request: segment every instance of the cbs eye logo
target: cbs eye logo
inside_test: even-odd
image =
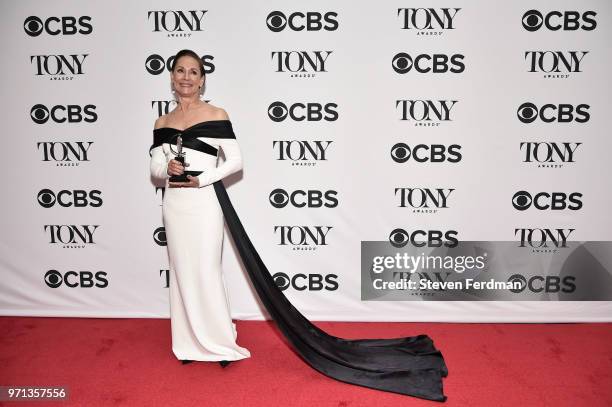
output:
[[[154,231],[153,236],[153,238],[155,242],[156,243],[160,246],[167,246],[167,240],[166,236],[165,227],[159,227]]]
[[[389,241],[393,246],[397,248],[401,248],[405,246],[410,242],[410,237],[404,229],[398,228],[392,231],[389,236]]]
[[[413,62],[412,58],[409,54],[405,53],[399,53],[392,59],[392,66],[395,71],[402,74],[409,72],[412,67]]]
[[[517,115],[519,120],[524,123],[532,123],[537,119],[539,110],[535,104],[527,102],[529,103],[524,103],[520,105],[517,111]]]
[[[544,21],[542,14],[537,10],[530,10],[525,13],[522,19],[522,24],[524,28],[528,31],[533,32],[538,30],[542,25]]]
[[[272,205],[277,208],[282,208],[286,206],[289,202],[289,196],[288,194],[285,190],[281,189],[276,189],[271,192],[269,196],[269,200]]]
[[[533,200],[530,194],[526,191],[520,191],[516,193],[515,193],[512,200],[513,205],[515,209],[523,211],[528,209],[531,205]]]
[[[63,279],[63,278],[61,274],[56,270],[49,270],[45,275],[44,279],[46,284],[50,287],[53,288],[57,288],[62,285]]]
[[[164,70],[166,63],[163,57],[157,54],[151,54],[146,60],[145,65],[146,69],[149,73],[153,75],[157,75],[161,74]]]
[[[274,282],[278,288],[282,291],[286,290],[290,285],[290,279],[288,275],[284,273],[280,272],[274,274],[273,279]]]
[[[266,23],[269,29],[274,32],[279,32],[283,30],[287,24],[287,20],[285,16],[282,12],[278,11],[273,11],[267,16]]]
[[[287,118],[288,112],[287,106],[281,102],[274,102],[269,106],[268,110],[268,114],[269,118],[275,122],[281,122]]]
[[[38,198],[37,196],[39,204],[45,208],[49,208],[53,206],[55,204],[56,200],[56,199],[55,195],[53,191],[49,189],[44,189],[40,191],[39,190]]]
[[[404,163],[408,161],[411,155],[410,147],[404,143],[397,143],[392,147],[391,154],[392,159],[396,162],[400,163]]]
[[[42,32],[44,27],[41,19],[35,16],[29,16],[24,22],[24,29],[27,34],[34,37],[40,35]]]
[[[36,104],[31,108],[30,115],[33,121],[38,124],[42,124],[46,122],[49,118],[50,114],[48,108],[45,106],[41,104]]]
[[[519,274],[514,274],[508,278],[508,282],[513,283],[513,284],[517,282],[520,283],[520,288],[512,288],[508,290],[514,293],[519,293],[523,291],[527,286],[527,280],[523,275]]]

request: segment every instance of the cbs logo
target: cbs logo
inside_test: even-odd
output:
[[[463,63],[464,55],[456,54],[450,56],[443,54],[420,54],[413,58],[411,55],[402,52],[395,55],[392,61],[392,66],[395,71],[400,74],[405,74],[409,72],[414,68],[415,71],[421,73],[444,73],[448,72],[455,73],[462,73],[465,69],[465,64]]]
[[[314,190],[297,190],[289,193],[283,189],[278,188],[272,191],[269,196],[269,200],[272,206],[276,208],[283,208],[290,203],[295,207],[300,208],[304,207],[317,208],[324,206],[328,208],[333,208],[338,206],[337,191],[331,190],[324,191]]]
[[[330,291],[336,291],[339,285],[337,280],[338,276],[335,274],[329,274],[325,275],[313,273],[314,274],[306,274],[298,273],[291,277],[289,277],[286,273],[278,272],[272,276],[274,282],[281,291],[284,291],[290,287],[298,291],[302,291],[306,290],[311,291],[319,291],[323,290]]]
[[[527,191],[517,191],[512,198],[512,203],[515,209],[522,211],[526,210],[532,206],[539,210],[545,210],[549,209],[554,210],[562,210],[567,209],[574,210],[578,210],[582,208],[583,204],[580,198],[582,198],[582,193],[575,192],[570,194],[568,194],[561,192],[554,192],[550,193],[546,192],[542,192],[538,193],[533,196]]]
[[[87,16],[82,16],[78,18],[72,16],[58,17],[50,17],[43,21],[42,19],[36,16],[30,16],[25,19],[24,24],[24,31],[30,36],[34,37],[38,36],[44,31],[50,35],[73,35],[78,33],[85,35],[90,34],[93,30],[91,23],[91,17]]]
[[[330,31],[334,31],[338,28],[337,13],[333,12],[328,12],[324,14],[317,12],[308,12],[304,13],[300,12],[296,12],[292,13],[287,16],[283,13],[279,11],[272,11],[266,18],[267,27],[274,32],[279,32],[284,30],[287,26],[294,31],[301,31],[305,29],[308,31],[318,31],[323,30]]]
[[[49,189],[43,189],[39,191],[37,198],[40,205],[45,208],[52,208],[56,203],[63,207],[84,207],[88,206],[95,207],[100,207],[103,202],[101,196],[101,191],[97,190],[92,190],[88,192],[84,190],[62,190],[56,193]]]
[[[337,104],[333,103],[328,103],[324,105],[317,103],[294,103],[288,107],[283,102],[274,102],[268,106],[268,115],[271,120],[275,122],[282,122],[288,117],[295,121],[319,121],[323,120],[328,121],[334,121],[338,119]]]
[[[80,105],[59,105],[53,106],[49,109],[44,104],[36,104],[31,108],[30,115],[33,122],[39,124],[44,124],[50,119],[56,123],[76,123],[83,122],[92,123],[98,120],[98,114],[95,112],[96,106],[92,105],[78,106]]]
[[[508,278],[508,282],[513,283],[519,282],[520,286],[519,288],[513,288],[508,290],[514,293],[521,293],[527,288],[534,293],[539,293],[543,292],[548,293],[556,293],[560,292],[569,293],[573,293],[576,289],[575,280],[577,279],[573,276],[567,276],[563,277],[551,275],[547,276],[533,276],[528,279],[524,276],[520,274],[514,274]]]
[[[397,228],[392,231],[389,236],[389,241],[394,247],[399,248],[406,246],[409,243],[416,247],[440,247],[444,246],[450,248],[458,246],[458,241],[456,237],[458,233],[457,231],[451,230],[444,232],[437,230],[430,230],[426,231],[422,230],[416,230],[412,232],[409,232],[401,228]]]
[[[537,118],[546,123],[556,122],[565,123],[575,121],[579,123],[586,123],[590,118],[589,110],[590,106],[586,104],[580,104],[576,106],[569,104],[561,104],[557,105],[551,104],[546,104],[539,108],[534,104],[528,102],[520,105],[517,111],[517,116],[520,121],[527,124],[534,122]]]
[[[421,144],[417,145],[412,148],[404,143],[397,143],[392,148],[390,154],[393,161],[400,163],[404,163],[411,159],[419,163],[428,162],[436,163],[448,161],[448,162],[455,163],[459,162],[462,158],[460,145],[454,144],[448,147],[443,145],[437,144],[429,145]]]
[[[576,11],[552,11],[544,15],[539,10],[529,10],[522,16],[522,26],[528,31],[533,32],[538,30],[543,26],[552,31],[564,30],[565,31],[575,31],[581,29],[587,31],[591,31],[595,29],[597,24],[594,18],[597,13],[593,11],[588,11],[581,14]]]
[[[59,288],[62,284],[69,287],[74,288],[76,287],[89,288],[93,287],[104,288],[108,286],[107,272],[99,271],[95,273],[88,271],[69,271],[63,274],[57,270],[48,270],[44,276],[44,280],[48,287],[53,288]]]

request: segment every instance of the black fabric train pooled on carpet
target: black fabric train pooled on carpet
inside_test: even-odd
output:
[[[227,224],[247,273],[261,301],[281,331],[297,353],[313,368],[322,373],[337,380],[366,387],[438,401],[447,400],[443,393],[442,379],[448,372],[441,352],[435,348],[431,339],[425,335],[388,339],[371,339],[349,340],[329,335],[315,326],[294,307],[277,286],[246,233],[237,214],[234,209],[222,181],[217,181],[213,185]]]

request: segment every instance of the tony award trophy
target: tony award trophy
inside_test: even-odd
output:
[[[171,144],[170,147],[172,152],[176,154],[175,160],[180,162],[184,168],[190,165],[185,163],[185,152],[183,152],[182,137],[178,134],[177,141],[177,149],[176,153],[172,149]],[[169,179],[170,182],[188,182],[187,176],[187,172],[184,170],[183,174],[179,175],[172,175]]]

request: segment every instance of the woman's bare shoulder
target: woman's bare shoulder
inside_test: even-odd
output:
[[[208,110],[207,115],[209,116],[209,120],[229,120],[229,117],[225,109],[222,108],[208,103]]]
[[[166,114],[161,116],[155,121],[154,128],[154,129],[158,129],[164,127],[167,120],[168,115]]]

